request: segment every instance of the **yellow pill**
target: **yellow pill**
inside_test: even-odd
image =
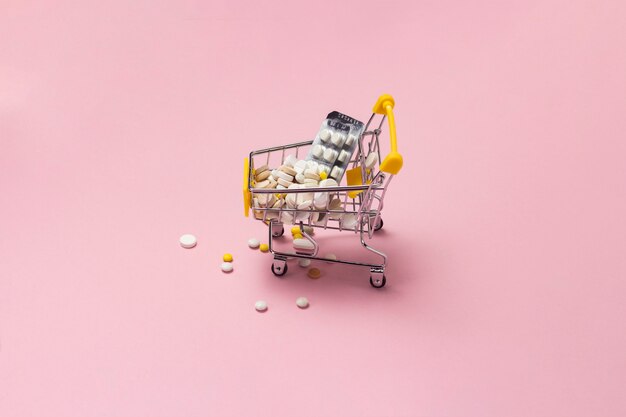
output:
[[[310,268],[307,273],[308,277],[312,279],[316,279],[320,278],[321,274],[321,271],[317,268]]]
[[[327,179],[328,175],[325,171],[322,171],[319,175],[321,180]]]
[[[295,226],[291,228],[291,232],[292,234],[301,233],[300,231],[300,227],[299,226]]]
[[[293,233],[293,238],[296,239],[302,239],[303,237],[304,236],[300,233],[295,233],[294,235]]]
[[[269,250],[269,245],[264,243],[262,244],[260,244],[259,248],[261,252],[268,252]]]
[[[226,262],[231,262],[233,261],[233,257],[232,254],[227,253],[223,255],[223,261]]]

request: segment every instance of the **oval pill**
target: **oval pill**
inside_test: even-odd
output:
[[[279,170],[288,174],[289,175],[294,176],[298,173],[291,167],[286,165],[283,165],[279,167]]]
[[[266,311],[268,308],[267,302],[262,300],[260,300],[255,302],[255,309],[260,312]]]
[[[275,178],[276,176],[278,181],[278,179],[282,179],[289,182],[292,182],[294,178],[292,175],[287,174],[287,173],[280,170],[276,170],[275,173]]]
[[[233,261],[233,257],[232,254],[227,253],[223,255],[223,261],[226,262],[231,262]]]
[[[259,240],[255,238],[250,238],[248,241],[248,246],[253,249],[255,249],[259,248],[260,244]]]
[[[336,158],[336,151],[335,151],[332,149],[329,148],[324,151],[324,160],[325,160],[330,163],[334,162]]]
[[[308,307],[309,306],[309,302],[307,298],[305,297],[298,297],[296,300],[296,304],[299,308],[304,309]]]
[[[340,147],[342,147],[345,140],[345,136],[341,133],[339,132],[335,132],[332,136],[332,142],[335,146]]]
[[[197,240],[195,236],[191,234],[183,234],[179,239],[180,245],[184,248],[192,248],[196,246],[197,242]]]
[[[223,262],[221,265],[221,270],[224,272],[231,272],[233,271],[233,267],[232,263],[228,262]]]
[[[302,258],[300,259],[299,259],[298,263],[300,267],[306,267],[310,266],[311,262],[311,260],[310,259]]]
[[[321,271],[317,268],[310,268],[307,273],[308,277],[312,279],[316,279],[320,278],[321,274]]]
[[[264,243],[262,244],[260,244],[259,248],[261,252],[268,252],[269,250],[269,245]]]
[[[267,170],[269,170],[269,166],[266,164],[267,165],[263,165],[255,170],[255,172],[258,176],[258,174],[263,172]]]
[[[322,146],[318,144],[313,147],[312,153],[314,157],[318,158],[322,158],[324,150],[323,146]]]

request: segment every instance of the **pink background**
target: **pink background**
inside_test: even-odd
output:
[[[626,255],[626,5],[623,1],[435,2],[310,2],[300,5],[269,5],[265,2],[137,1],[1,1],[0,10],[0,416],[568,416],[626,416]],[[384,214],[385,230],[375,242],[390,255],[389,284],[382,292],[369,288],[367,270],[324,264],[325,277],[313,282],[294,264],[284,281],[270,275],[270,256],[246,248],[248,237],[266,238],[264,225],[241,216],[241,162],[250,150],[312,138],[326,112],[335,109],[365,120],[379,93],[395,95],[399,140],[406,167],[391,185]],[[322,242],[342,256],[361,253],[354,235],[330,235]],[[226,276],[218,270],[222,252],[235,254],[235,273]],[[191,251],[179,247],[181,233],[196,233],[200,244]],[[312,301],[309,310],[298,310],[293,301],[302,294]],[[271,306],[266,314],[255,313],[253,303],[262,298]]]

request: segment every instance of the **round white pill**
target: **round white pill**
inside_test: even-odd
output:
[[[308,307],[309,306],[309,302],[307,298],[305,297],[298,297],[296,300],[296,304],[298,307],[303,309]]]
[[[305,268],[311,265],[311,260],[310,259],[301,258],[298,262],[299,266]]]
[[[221,264],[221,268],[223,272],[232,272],[233,270],[233,266],[231,262],[224,262]]]
[[[255,303],[255,309],[260,312],[266,311],[268,307],[267,302],[262,300],[260,300]]]
[[[331,133],[330,130],[326,129],[323,129],[320,133],[320,138],[323,142],[327,142],[331,137]]]
[[[197,240],[195,236],[191,234],[183,234],[179,239],[180,245],[185,248],[192,248],[196,246],[197,242]]]
[[[260,244],[260,242],[258,239],[254,238],[250,238],[248,241],[248,246],[253,249],[255,249],[259,248]]]

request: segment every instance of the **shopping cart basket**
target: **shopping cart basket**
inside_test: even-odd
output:
[[[247,217],[251,208],[255,218],[262,221],[268,225],[269,241],[269,250],[273,255],[272,272],[277,276],[283,276],[288,270],[287,259],[292,258],[303,258],[366,267],[370,268],[370,282],[373,287],[382,288],[386,283],[385,268],[387,264],[387,256],[367,243],[365,239],[371,240],[375,232],[383,227],[381,213],[387,188],[394,175],[400,171],[403,161],[397,150],[396,130],[393,110],[395,103],[391,95],[382,95],[376,102],[371,116],[358,140],[358,146],[349,164],[352,168],[347,176],[347,185],[301,189],[289,189],[255,188],[254,177],[254,167],[273,163],[278,167],[289,153],[305,158],[313,141],[307,141],[253,151],[249,155],[244,162],[244,212]],[[305,226],[342,231],[349,231],[359,235],[361,246],[379,256],[381,263],[367,263],[338,259],[330,259],[318,257],[319,245],[311,235],[306,232]],[[306,253],[297,251],[285,252],[274,250],[273,239],[284,235],[284,222],[298,225],[303,237],[313,244],[313,250]],[[290,208],[283,202],[289,193],[328,193],[331,197],[324,208],[301,210]],[[391,150],[384,160],[380,158],[379,136],[385,119],[388,120]],[[374,151],[378,157],[375,166],[366,169],[365,160]],[[253,203],[261,199],[267,201],[270,197],[275,201],[283,199],[270,207]],[[336,204],[331,207],[330,202],[338,198],[343,203],[339,206]],[[370,131],[370,126],[378,126]]]

